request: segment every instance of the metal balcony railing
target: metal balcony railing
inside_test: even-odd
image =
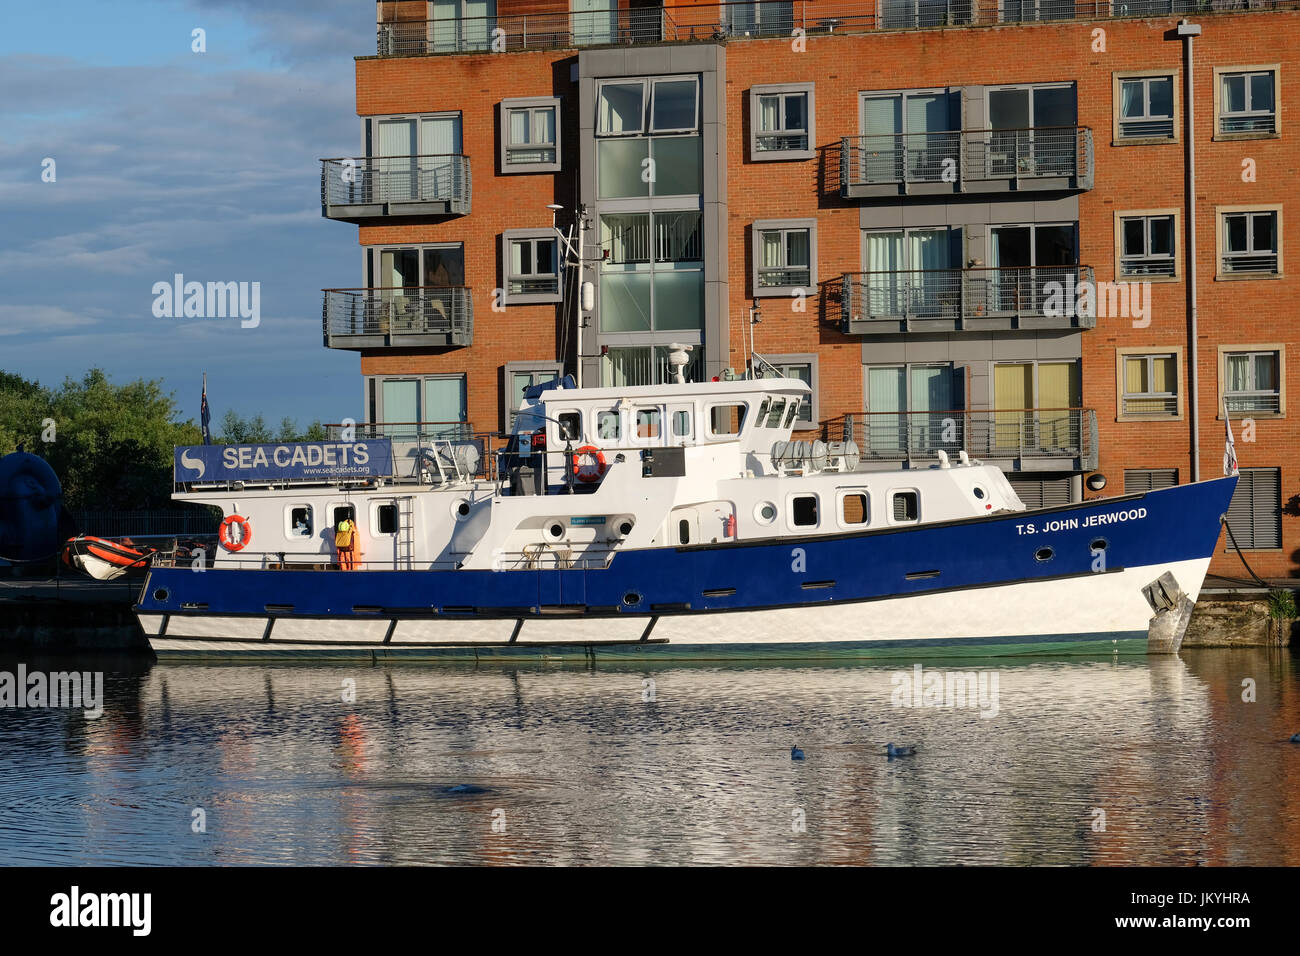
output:
[[[1222,256],[1221,273],[1226,274],[1241,274],[1276,273],[1278,269],[1278,253],[1265,253],[1263,254],[1226,254]]]
[[[448,440],[465,441],[478,437],[469,421],[424,421],[420,422],[369,422],[349,424],[329,424],[324,427],[329,441],[340,441],[351,435],[349,440],[360,441],[382,438],[391,438],[405,440]]]
[[[1076,315],[1076,291],[1080,282],[1093,283],[1093,268],[1085,265],[884,271],[843,274],[841,289],[842,326],[845,332],[906,331],[922,320],[934,320],[924,326],[930,332],[945,322],[955,330],[968,328],[985,329],[1003,327],[996,320],[1036,317],[1045,321],[1032,327],[1089,328],[1095,326],[1095,315]]]
[[[471,207],[471,178],[469,157],[461,154],[429,154],[407,156],[322,159],[321,180],[321,199],[323,211],[327,218],[356,219],[390,215],[433,214],[469,214]]]
[[[522,14],[510,14],[508,0],[498,0],[496,16],[428,18],[428,5],[422,0],[380,0],[377,24],[378,56],[409,56],[442,53],[492,52],[687,41],[717,41],[790,35],[796,27],[808,34],[851,33],[974,25],[1173,16],[1186,13],[1296,8],[1300,0],[1235,0],[1001,0],[995,4],[969,0],[767,0],[627,9],[612,3],[601,9],[573,12],[557,1],[554,9]]]
[[[843,195],[852,196],[856,187],[904,186],[914,183],[948,183],[956,190],[967,184],[1005,181],[1009,184],[1025,180],[1066,179],[1079,188],[1091,188],[1093,173],[1093,139],[1088,127],[1067,126],[1000,130],[988,129],[869,135],[841,139],[840,184]]]
[[[1068,459],[1086,462],[1096,457],[1096,417],[1094,409],[1076,408],[1036,409],[869,412],[845,416],[825,424],[829,439],[854,439],[864,460],[935,459],[941,449],[954,460],[962,449],[975,459]]]
[[[1121,414],[1125,416],[1139,417],[1166,418],[1177,415],[1179,408],[1179,400],[1177,395],[1160,395],[1126,394],[1121,396]]]
[[[473,306],[470,288],[461,286],[447,287],[391,287],[323,290],[323,332],[327,347],[350,349],[413,346],[466,346],[473,342]]]

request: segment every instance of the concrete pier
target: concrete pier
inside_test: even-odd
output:
[[[1270,618],[1268,598],[1272,589],[1300,591],[1300,581],[1293,579],[1266,579],[1267,588],[1253,581],[1211,575],[1206,578],[1183,640],[1183,647],[1289,646],[1297,620]]]

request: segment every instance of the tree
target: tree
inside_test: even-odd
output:
[[[266,424],[263,415],[259,413],[250,419],[245,419],[231,408],[223,415],[220,434],[215,440],[222,444],[279,443],[322,441],[327,440],[326,430],[319,420],[314,420],[305,432],[300,432],[296,421],[288,416],[282,417],[274,435]]]
[[[122,385],[113,385],[101,369],[91,369],[79,380],[68,378],[52,391],[12,374],[0,373],[0,455],[9,452],[22,442],[28,451],[45,456],[59,477],[67,507],[74,509],[107,508],[133,510],[168,506],[172,487],[173,445],[196,444],[202,439],[194,421],[176,422],[177,410],[172,394],[163,392],[160,380],[138,380]]]

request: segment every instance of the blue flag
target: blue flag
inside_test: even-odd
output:
[[[201,405],[201,422],[203,445],[211,445],[210,422],[210,411],[206,391],[206,373],[203,378]]]

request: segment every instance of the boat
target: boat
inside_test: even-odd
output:
[[[892,657],[1176,651],[1207,570],[1236,481],[1236,476],[1028,511],[998,467],[940,451],[928,469],[861,471],[854,443],[791,440],[807,384],[783,377],[685,383],[678,367],[675,381],[655,386],[574,388],[571,378],[533,387],[502,446],[376,430],[330,442],[177,448],[175,499],[221,508],[220,545],[211,560],[154,554],[135,611],[157,656],[174,657],[440,658],[657,656],[668,659]],[[344,516],[354,521],[357,550],[347,561],[335,546],[336,527]]]
[[[158,549],[137,546],[130,538],[109,539],[88,535],[80,535],[68,540],[63,547],[61,554],[64,564],[76,569],[98,580],[107,581],[129,576],[143,575],[148,565],[150,556]]]

